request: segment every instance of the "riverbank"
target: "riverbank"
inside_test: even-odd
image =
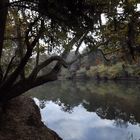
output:
[[[124,77],[126,76],[121,77],[117,77],[111,78],[106,76],[102,77],[101,77],[98,75],[90,77],[89,77],[85,75],[79,75],[81,76],[77,75],[79,76],[71,77],[63,78],[65,77],[60,77],[57,79],[61,81],[66,80],[88,80],[103,81],[136,81],[140,82],[140,77]]]
[[[85,79],[102,80],[135,80],[140,81],[140,66],[135,64],[135,65],[126,64],[122,62],[118,62],[118,63],[110,65],[101,64],[99,65],[86,67],[82,67],[79,69],[74,71],[64,72],[60,75],[61,77],[60,79],[66,78],[67,79]]]
[[[3,109],[0,106],[0,115],[1,113],[0,120],[0,140],[62,140],[54,131],[45,126],[41,120],[41,117],[39,109],[35,103],[31,98],[23,96],[21,96],[16,98],[15,98],[10,101],[5,105]]]

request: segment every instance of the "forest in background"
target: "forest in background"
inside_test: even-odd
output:
[[[139,10],[140,5],[139,0],[108,0],[104,1],[100,0],[74,0],[70,1],[64,0],[39,0],[2,0],[0,3],[1,7],[0,8],[0,51],[0,102],[5,102],[10,99],[20,95],[32,88],[48,82],[56,80],[58,76],[62,75],[60,72],[62,67],[67,67],[70,72],[68,78],[72,78],[83,75],[87,77],[95,77],[98,79],[112,79],[133,77],[131,78],[139,79],[140,71],[139,64],[140,58],[140,8]],[[72,59],[68,59],[73,51]],[[81,52],[83,45],[85,49]],[[45,59],[41,60],[42,55]],[[65,75],[65,71],[61,73]]]

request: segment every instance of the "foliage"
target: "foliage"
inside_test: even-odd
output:
[[[92,77],[99,75],[101,76],[99,77],[103,77],[102,78],[107,76],[108,72],[108,67],[103,64],[96,66],[92,66],[91,65],[90,70],[87,71],[87,74],[89,77],[94,76]]]
[[[124,72],[122,66],[125,64],[121,63],[116,63],[118,64],[113,65],[108,68],[108,75],[110,79],[113,78],[120,77],[124,75]]]
[[[103,64],[96,66],[91,66],[90,69],[86,72],[88,77],[96,77],[97,75],[101,78],[105,78],[105,77],[109,79],[122,78],[127,78],[128,76],[131,77],[139,77],[140,75],[139,76],[140,71],[140,67],[135,65],[126,64],[121,62],[115,64],[114,65],[108,66],[107,66]]]
[[[98,67],[96,66],[93,67],[92,65],[90,68],[86,73],[88,77],[92,77],[96,75],[97,75],[98,71]]]

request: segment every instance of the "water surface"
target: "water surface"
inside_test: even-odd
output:
[[[116,82],[105,82],[83,81],[56,81],[44,85],[29,91],[30,96],[34,97],[34,99],[40,108],[42,117],[42,121],[49,127],[54,130],[65,140],[139,140],[140,138],[140,84],[137,82],[126,82],[122,81]]]

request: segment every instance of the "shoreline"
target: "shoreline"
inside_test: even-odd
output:
[[[72,78],[72,77],[65,78],[61,77],[58,78],[58,80],[89,80],[102,81],[139,81],[140,83],[140,77],[118,77],[114,78],[102,77],[84,77],[86,76],[82,77],[77,76],[77,77]]]

